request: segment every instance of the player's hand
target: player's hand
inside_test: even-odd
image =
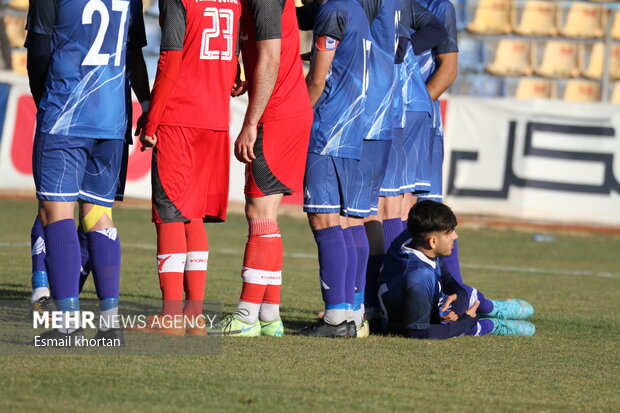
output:
[[[477,310],[480,304],[480,300],[476,300],[472,306],[467,309],[466,314],[473,318],[475,318],[477,315]]]
[[[239,78],[237,78],[234,83],[231,93],[232,98],[233,97],[237,97],[243,95],[247,90],[247,82],[243,81]]]
[[[249,125],[244,125],[235,142],[235,157],[241,162],[246,163],[250,163],[256,158],[253,150],[257,137],[257,127]]]
[[[451,294],[453,295],[448,296],[444,304],[441,309],[441,313],[446,311],[450,308],[452,303],[457,299],[457,295],[455,294]],[[458,320],[459,316],[453,311],[450,311],[447,315],[441,316],[442,320],[447,322],[454,321]]]
[[[141,151],[149,150],[155,147],[157,143],[157,137],[155,136],[147,136],[146,134],[142,133],[140,136],[141,147]]]
[[[140,136],[142,133],[147,121],[147,118],[148,112],[143,112],[141,116],[139,118],[137,122],[136,129],[134,136]]]

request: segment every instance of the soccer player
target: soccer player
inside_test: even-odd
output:
[[[300,41],[294,0],[248,0],[243,2],[243,13],[241,21],[241,48],[249,95],[249,101],[242,128],[235,142],[235,157],[246,164],[245,211],[248,224],[248,239],[246,244],[242,270],[243,285],[236,312],[222,321],[223,334],[231,336],[283,336],[283,326],[280,313],[283,250],[281,236],[277,220],[279,206],[284,195],[290,195],[301,190],[312,117],[312,110],[304,81],[299,46]]]
[[[117,311],[120,280],[120,241],[112,220],[111,209],[118,184],[127,127],[127,104],[129,100],[126,73],[134,62],[141,59],[141,53],[131,54],[132,50],[139,50],[145,43],[141,1],[118,0],[107,3],[92,0],[50,2],[41,0],[32,0],[29,7],[27,29],[31,88],[37,104],[37,124],[33,154],[33,168],[46,254],[45,261],[52,297],[64,317],[64,328],[43,333],[42,338],[69,340],[83,337],[83,331],[78,324],[66,323],[72,313],[79,312],[80,247],[73,217],[75,202],[80,204],[80,223],[85,232],[102,316],[106,326],[99,329],[95,338],[123,339],[120,328],[108,328]],[[34,61],[41,62],[37,70],[33,66]],[[145,79],[141,84],[149,85]]]
[[[230,97],[237,75],[237,44],[242,6],[238,0],[217,1],[163,0],[159,2],[162,33],[158,68],[146,124],[140,139],[144,149],[154,148],[152,160],[152,217],[157,233],[157,265],[163,301],[162,315],[176,317],[185,315],[190,322],[187,328],[166,324],[156,316],[141,330],[179,336],[207,334],[204,326],[194,323],[202,312],[208,260],[208,239],[203,222],[221,222],[225,220],[228,200],[229,168],[229,142]]]
[[[443,125],[439,100],[440,96],[447,90],[456,78],[458,71],[458,47],[456,21],[456,14],[453,4],[448,0],[420,0],[421,4],[438,17],[448,32],[448,38],[431,50],[421,54],[419,58],[419,64],[422,76],[427,86],[430,96],[433,101],[433,122],[431,134],[430,171],[430,183],[429,192],[419,195],[418,199],[429,199],[442,202],[442,190],[443,140]],[[458,282],[462,281],[459,262],[458,244],[457,240],[452,255],[442,259],[442,263]],[[415,203],[415,198],[409,196],[404,204],[403,215]],[[403,221],[407,218],[403,216]]]
[[[530,336],[535,333],[535,325],[523,320],[532,316],[534,311],[531,305],[522,300],[487,300],[482,293],[471,287],[466,291],[448,272],[442,271],[438,261],[440,257],[449,256],[457,236],[455,229],[457,223],[456,218],[450,208],[443,204],[425,199],[417,204],[409,211],[407,229],[394,242],[388,252],[380,277],[379,297],[382,309],[382,320],[387,332],[413,338],[445,339],[465,335],[481,336],[489,334],[515,336],[521,335]]]
[[[366,179],[354,179],[352,187],[363,188],[370,184],[370,215],[365,222],[370,248],[367,270],[365,264],[362,269],[366,273],[369,290],[367,316],[378,320],[377,281],[385,250],[402,229],[400,207],[402,191],[413,191],[413,187],[403,183],[403,173],[411,163],[415,166],[417,154],[411,149],[414,129],[404,136],[401,128],[395,127],[394,119],[402,117],[404,92],[405,106],[408,110],[412,102],[423,101],[428,94],[423,83],[421,88],[415,89],[411,79],[416,73],[419,79],[419,70],[408,63],[415,60],[414,51],[418,53],[431,48],[447,37],[442,25],[433,15],[413,0],[407,0],[400,2],[384,2],[378,17],[372,22],[373,48],[371,52],[371,77],[366,108],[372,123],[369,134],[366,138],[358,171],[368,171],[379,170],[374,180],[368,172],[356,175]],[[380,139],[383,135],[393,139],[389,153],[384,153],[376,147],[371,147],[373,139]],[[402,64],[395,65],[396,45],[401,45],[397,63],[402,62],[403,50],[407,50],[409,58]],[[357,292],[359,301],[364,300],[363,290]],[[381,103],[382,95],[390,98]],[[376,108],[385,104],[383,111]],[[385,12],[386,8],[390,10],[387,18]],[[377,206],[382,210],[377,216]]]
[[[356,337],[356,328],[352,312],[354,306],[356,273],[350,270],[355,264],[347,251],[346,234],[341,225],[340,214],[347,215],[349,181],[361,157],[363,139],[368,133],[364,115],[369,76],[369,55],[372,44],[369,21],[360,1],[331,0],[321,5],[314,22],[314,50],[310,68],[306,80],[311,101],[314,106],[314,117],[306,165],[304,210],[308,213],[309,221],[318,249],[322,295],[325,303],[325,314],[316,323],[301,331],[301,335],[324,337]]]

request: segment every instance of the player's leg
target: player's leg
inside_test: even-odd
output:
[[[324,317],[314,324],[298,333],[309,336],[350,337],[346,314],[345,284],[347,263],[347,249],[344,232],[340,220],[340,215],[345,204],[347,185],[351,169],[358,161],[309,153],[306,166],[304,198],[304,210],[308,215],[309,224],[314,236],[318,251],[319,269],[321,290],[325,308]]]
[[[202,219],[194,219],[184,223],[185,236],[187,247],[187,252],[183,278],[184,282],[185,300],[185,304],[183,313],[188,324],[186,332],[191,335],[206,335],[206,329],[203,323],[199,322],[203,304],[206,282],[209,254],[207,233],[204,226]]]
[[[85,169],[85,174],[80,190],[80,225],[85,237],[88,250],[88,258],[93,274],[95,289],[99,300],[100,314],[100,321],[96,338],[117,339],[124,341],[118,322],[118,305],[120,285],[121,251],[120,239],[112,218],[112,209],[118,184],[123,154],[124,140],[96,140]]]
[[[51,295],[66,321],[79,313],[80,248],[73,216],[75,203],[78,195],[87,157],[91,148],[92,140],[40,133],[36,133],[33,154],[33,174],[39,202],[39,215],[43,229],[46,250],[45,265],[48,273]],[[59,334],[74,337],[83,337],[83,332],[77,323],[63,323],[63,327],[57,331],[45,333],[54,335]],[[60,158],[64,162],[57,162]]]
[[[31,303],[33,306],[33,311],[43,312],[53,310],[53,306],[50,295],[49,284],[47,272],[45,265],[46,250],[45,249],[44,230],[38,214],[33,224],[31,231],[31,247],[32,269],[32,282]]]

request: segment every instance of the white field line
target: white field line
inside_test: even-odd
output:
[[[547,269],[531,267],[504,266],[498,265],[485,265],[461,263],[461,268],[480,270],[485,270],[507,272],[516,272],[555,275],[563,275],[586,276],[609,278],[620,278],[620,274],[607,272],[599,272],[583,270],[573,270]],[[128,243],[123,243],[122,248],[149,250],[156,250],[155,244]],[[284,253],[285,257],[291,258],[308,259],[317,259],[316,254],[300,253]],[[11,247],[30,247],[30,242],[0,242],[0,248]],[[210,250],[215,253],[228,254],[241,254],[242,250],[228,249]]]

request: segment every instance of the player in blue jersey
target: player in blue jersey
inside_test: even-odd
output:
[[[367,177],[372,186],[371,216],[366,219],[366,227],[370,244],[370,255],[366,273],[369,292],[367,313],[369,318],[378,318],[377,293],[377,281],[385,250],[391,241],[402,229],[400,218],[400,208],[404,169],[411,163],[416,164],[415,155],[410,149],[411,144],[405,145],[405,140],[401,129],[395,127],[395,119],[400,124],[404,105],[409,108],[413,102],[424,101],[424,95],[410,85],[409,78],[400,79],[401,74],[416,74],[417,68],[408,66],[411,58],[401,64],[404,50],[409,50],[411,55],[430,49],[444,39],[447,35],[441,24],[432,14],[422,7],[414,0],[392,2],[390,14],[397,17],[388,23],[380,20],[381,12],[372,24],[373,46],[378,43],[383,45],[383,55],[376,70],[371,71],[371,78],[368,102],[377,101],[386,104],[383,111],[379,111],[372,105],[366,105],[369,109],[368,116],[372,119],[373,114],[384,113],[384,117],[377,117],[365,142],[365,147],[371,147],[372,140],[386,136],[393,140],[389,153],[383,154],[375,148],[371,151],[364,150],[361,163],[365,161],[364,153],[370,153],[369,157],[381,171],[376,182]],[[384,79],[378,83],[384,87],[378,90],[374,99],[370,99],[370,92],[376,84],[374,79]],[[379,96],[389,95],[389,101],[381,102]],[[382,154],[381,162],[377,162],[377,152]],[[387,59],[385,51],[389,49],[391,58]],[[379,204],[381,213],[374,215]],[[398,45],[402,52],[395,56]],[[371,69],[376,68],[372,64],[373,60],[371,52]],[[368,165],[363,170],[373,170]],[[397,224],[394,229],[393,221]]]
[[[104,2],[99,0],[57,1],[31,0],[27,25],[30,68],[38,61],[41,68],[29,71],[33,93],[37,105],[37,120],[33,156],[33,168],[46,254],[45,261],[52,297],[65,317],[79,310],[79,289],[81,254],[73,217],[75,202],[80,203],[80,223],[87,239],[89,257],[100,302],[102,322],[96,338],[122,338],[122,333],[111,321],[117,313],[120,278],[120,242],[113,224],[111,211],[118,185],[127,131],[130,96],[127,80],[128,72],[133,66],[133,74],[144,77],[134,85],[141,91],[139,96],[148,96],[148,83],[140,50],[145,43],[141,0],[113,0]],[[65,323],[63,328],[45,333],[40,339],[75,339],[83,336],[83,330],[77,324]]]
[[[352,314],[354,299],[355,273],[347,271],[347,245],[339,215],[346,214],[348,181],[361,156],[364,133],[364,113],[368,84],[369,54],[372,46],[368,19],[359,1],[331,0],[322,4],[316,15],[313,28],[314,38],[314,48],[310,68],[306,80],[311,102],[314,107],[314,119],[311,131],[305,177],[304,211],[308,212],[309,222],[318,246],[321,285],[325,307],[324,317],[300,333],[307,336],[352,337],[356,335]]]
[[[445,339],[465,335],[481,336],[489,334],[514,336],[521,335],[530,336],[535,333],[535,325],[523,320],[532,316],[534,311],[531,305],[522,300],[488,300],[476,289],[462,286],[447,272],[441,270],[438,257],[449,256],[457,236],[455,229],[458,221],[448,206],[427,199],[418,203],[410,211],[408,217],[408,229],[397,238],[389,249],[380,278],[379,297],[382,309],[382,320],[387,332],[413,338]]]

